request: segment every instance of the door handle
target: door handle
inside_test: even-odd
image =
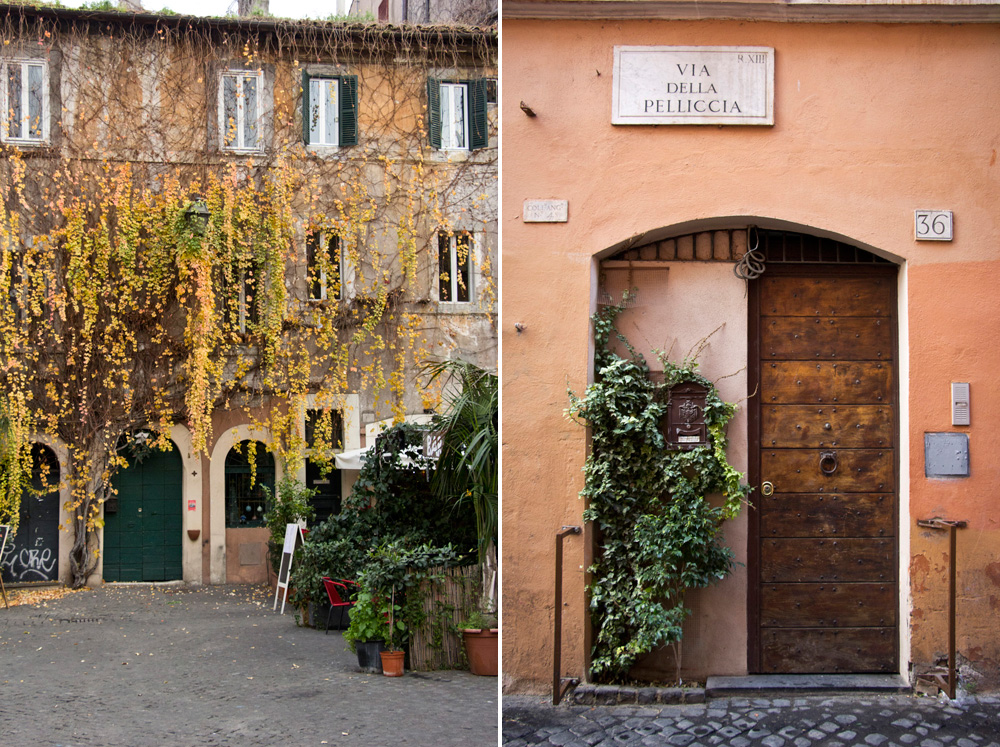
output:
[[[820,468],[824,475],[832,475],[837,470],[838,464],[837,455],[835,451],[825,451],[820,453]]]

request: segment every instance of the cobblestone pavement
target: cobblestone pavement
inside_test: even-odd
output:
[[[173,747],[177,745],[334,745],[463,747],[498,744],[498,678],[473,676],[467,672],[406,673],[401,679],[361,673],[339,634],[297,627],[291,614],[272,613],[272,598],[265,588],[241,586],[204,587],[119,585],[75,593],[38,606],[0,607],[0,745],[7,747],[58,745]]]
[[[907,695],[875,696],[851,695],[757,699],[739,698],[710,699],[703,704],[646,707],[640,706],[551,706],[549,699],[519,696],[504,696],[502,710],[503,744],[512,747],[531,745],[557,745],[561,747],[710,747],[716,745],[744,747],[1000,747],[1000,696],[983,696],[954,702]]]

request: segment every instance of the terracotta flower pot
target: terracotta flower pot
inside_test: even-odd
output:
[[[404,651],[382,651],[380,654],[382,662],[382,668],[384,676],[395,677],[399,677],[403,676],[404,670]]]
[[[467,656],[472,674],[486,676],[497,676],[499,667],[498,642],[498,629],[464,629],[463,636]]]

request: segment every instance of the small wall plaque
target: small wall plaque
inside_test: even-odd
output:
[[[915,210],[915,239],[926,241],[953,241],[953,211],[933,210]]]
[[[525,200],[523,204],[523,222],[528,223],[534,222],[545,223],[568,222],[568,200]]]

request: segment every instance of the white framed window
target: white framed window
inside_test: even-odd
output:
[[[3,102],[6,112],[3,128],[3,138],[5,142],[28,144],[35,144],[47,142],[49,134],[48,64],[42,60],[11,60],[3,62]]]
[[[448,303],[470,303],[473,299],[472,277],[474,242],[473,233],[466,231],[442,232],[438,233],[438,301]]]
[[[468,95],[468,85],[464,83],[449,83],[441,82],[440,87],[441,138],[441,150],[469,150],[469,137],[468,124],[469,120]]]
[[[263,149],[262,114],[263,73],[258,71],[237,70],[222,72],[219,89],[219,126],[221,138],[221,145],[224,150],[240,152],[255,152]]]
[[[319,145],[338,146],[340,122],[339,109],[339,80],[335,78],[309,78],[309,109],[308,113],[309,121],[309,143]]]
[[[358,76],[308,68],[303,74],[302,98],[303,138],[306,145],[320,150],[358,145]]]
[[[489,146],[489,118],[488,114],[489,78],[455,80],[430,77],[427,82],[428,108],[427,126],[430,144],[433,148],[445,151],[475,151]]]
[[[341,245],[340,236],[319,231],[310,231],[306,238],[309,299],[318,301],[332,299],[340,300],[346,297],[345,284],[347,277]]]

